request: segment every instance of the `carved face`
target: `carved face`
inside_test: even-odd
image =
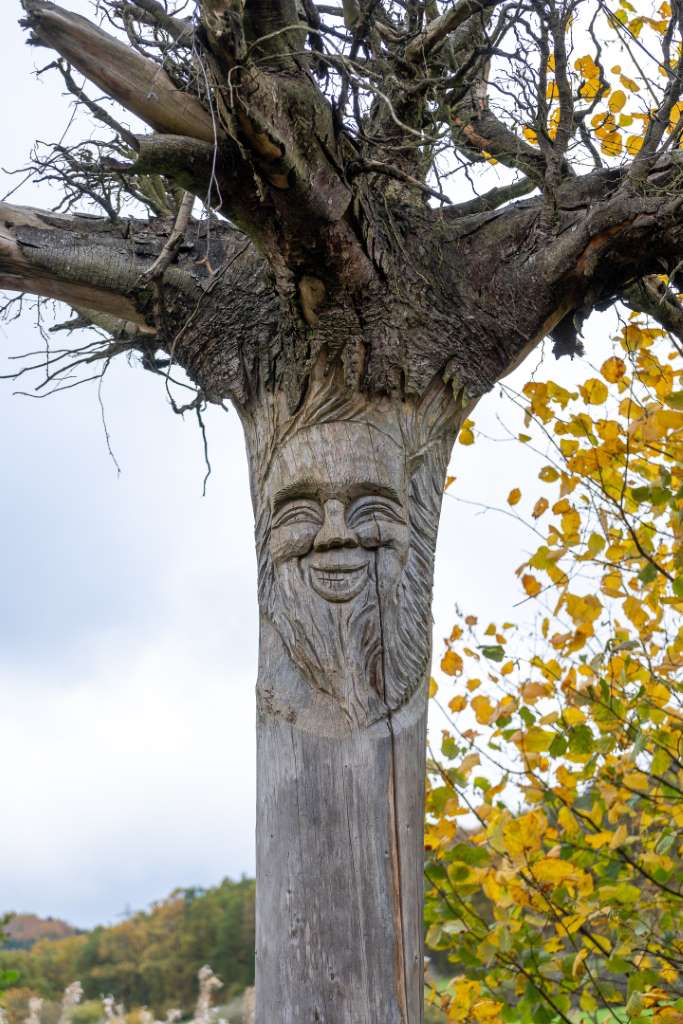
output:
[[[298,563],[301,586],[309,587],[326,602],[345,603],[361,595],[370,582],[376,587],[379,578],[385,590],[397,585],[408,555],[409,542],[404,451],[385,433],[366,423],[341,422],[300,429],[280,450],[268,480],[272,515],[270,547],[276,574],[289,571]],[[344,458],[338,457],[343,446]]]

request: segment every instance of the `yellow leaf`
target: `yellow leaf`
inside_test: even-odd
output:
[[[642,136],[631,135],[627,137],[626,144],[626,150],[630,156],[634,156],[639,152],[642,147],[644,140]]]
[[[449,701],[448,706],[451,711],[455,713],[463,710],[467,705],[467,700],[463,695],[459,695],[454,697]]]
[[[630,789],[634,789],[640,792],[648,791],[649,785],[648,775],[637,771],[631,771],[624,774],[623,780],[625,785]]]
[[[521,747],[524,751],[535,753],[547,752],[550,748],[555,737],[555,732],[543,730],[537,726],[533,726],[524,734],[522,734],[520,742]]]
[[[612,835],[609,845],[610,849],[614,850],[621,846],[628,837],[628,831],[625,825],[620,825]]]
[[[548,500],[544,497],[541,497],[535,504],[532,511],[532,516],[536,519],[543,515],[547,509],[549,504]]]
[[[600,587],[601,591],[609,597],[619,597],[623,596],[623,592],[622,587],[623,583],[621,574],[617,571],[613,571],[603,576]]]
[[[533,874],[537,881],[546,884],[559,885],[567,881],[574,880],[581,874],[581,869],[577,867],[569,861],[556,858],[545,857],[536,862],[533,866]]]
[[[526,593],[531,597],[535,596],[541,592],[542,586],[536,577],[531,574],[526,574],[522,576],[522,583]]]
[[[571,727],[582,724],[586,721],[586,715],[578,708],[569,705],[564,712],[564,719]]]
[[[497,880],[496,873],[488,870],[481,880],[482,889],[487,897],[494,903],[498,902],[502,894],[502,888]]]
[[[553,482],[559,479],[559,472],[551,466],[547,466],[540,470],[538,475],[541,480],[545,482]]]
[[[521,492],[519,488],[515,488],[510,491],[507,500],[508,504],[511,506],[517,505],[521,498]]]
[[[598,849],[610,845],[613,837],[613,834],[609,831],[601,831],[596,833],[586,835],[585,840],[586,844],[592,849]]]
[[[621,90],[617,90],[612,92],[609,98],[608,104],[609,110],[613,113],[617,113],[622,110],[626,102],[626,94]]]
[[[608,396],[608,391],[604,383],[596,378],[589,378],[579,389],[582,396],[587,404],[591,405],[595,405],[604,403]]]
[[[472,698],[471,704],[476,716],[477,722],[482,725],[486,725],[490,722],[495,710],[488,697],[483,695]]]
[[[559,812],[558,818],[560,826],[569,835],[573,835],[579,831],[580,829],[574,816],[568,807],[562,807]]]
[[[447,476],[444,488],[444,490],[447,490],[456,479],[456,477],[454,476]]]
[[[482,1024],[492,1024],[499,1019],[501,1010],[503,1009],[503,1004],[492,999],[486,998],[478,1001],[473,1005],[471,1012],[474,1019]]]
[[[453,995],[448,1011],[448,1021],[464,1022],[469,1018],[472,1005],[478,998],[480,991],[480,983],[475,980],[470,980],[460,976],[451,983]]]
[[[602,605],[599,599],[594,595],[590,594],[582,597],[568,593],[565,595],[564,602],[568,613],[576,625],[594,622],[598,617],[602,609]]]
[[[637,92],[641,90],[639,84],[629,77],[621,74],[620,78],[620,82],[622,86],[632,92]]]
[[[600,371],[605,380],[611,383],[616,383],[623,378],[626,372],[626,365],[621,358],[614,356],[605,361],[602,365]]]
[[[571,972],[574,979],[580,978],[585,972],[584,962],[588,955],[588,951],[584,946],[577,954],[574,959]]]
[[[612,130],[606,134],[601,139],[601,150],[605,155],[612,156],[616,156],[621,153],[623,146],[622,134],[616,130]]]
[[[435,679],[432,676],[429,681],[429,698],[433,698],[438,691],[438,685]]]
[[[446,674],[452,676],[457,676],[461,674],[463,670],[463,660],[461,656],[454,651],[448,650],[442,659],[441,664],[441,670]]]

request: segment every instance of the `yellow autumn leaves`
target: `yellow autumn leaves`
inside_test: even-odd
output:
[[[573,58],[561,72],[573,94],[575,107],[580,114],[583,134],[582,141],[593,148],[592,157],[597,160],[597,152],[604,157],[618,159],[623,157],[634,158],[641,149],[650,124],[658,115],[658,103],[651,82],[644,79],[642,62],[633,55],[630,46],[644,34],[649,37],[642,48],[655,62],[648,72],[656,79],[657,71],[666,78],[669,73],[663,56],[657,64],[656,54],[667,32],[671,16],[671,5],[665,1],[655,10],[647,6],[647,11],[639,11],[627,0],[619,0],[616,9],[602,8],[606,32],[600,48]],[[544,73],[546,102],[541,107],[535,121],[521,126],[524,139],[532,145],[539,145],[539,133],[551,144],[556,138],[562,117],[561,89],[558,81],[555,55],[547,57]],[[683,103],[674,104],[670,111],[667,132],[678,130]],[[623,53],[625,49],[630,70],[624,69],[621,63],[612,64],[606,57],[610,51]]]
[[[522,390],[527,416],[518,442],[532,448],[539,431],[546,442],[538,472],[500,496],[502,508],[531,523],[544,537],[517,572],[532,621],[517,629],[509,622],[481,627],[475,616],[461,617],[449,636],[441,665],[445,680],[436,698],[447,718],[439,751],[431,749],[426,831],[428,944],[459,966],[445,984],[435,984],[429,998],[451,1021],[501,1023],[512,1007],[518,1019],[548,1021],[609,1006],[619,1017],[683,1024],[683,757],[683,355],[662,332],[634,316],[615,335],[613,353],[572,390],[554,381],[533,380]]]

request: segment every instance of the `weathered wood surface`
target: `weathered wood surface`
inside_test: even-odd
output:
[[[423,1005],[422,891],[423,887],[423,818],[427,684],[431,647],[431,598],[433,555],[447,458],[459,412],[454,400],[439,381],[419,403],[367,398],[343,390],[337,377],[318,372],[302,407],[290,417],[282,396],[268,399],[245,420],[255,508],[261,626],[258,692],[257,934],[257,1024],[317,1022],[327,1024],[420,1024]]]
[[[264,716],[258,723],[257,966],[257,1023],[298,1024],[309,1021],[330,1024],[417,1024],[422,1018],[423,958],[422,939],[423,810],[426,701],[423,686],[408,706],[391,717],[343,737],[314,735],[278,718]]]

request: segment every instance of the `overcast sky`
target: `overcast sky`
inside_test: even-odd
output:
[[[83,927],[114,921],[127,909],[140,909],[177,886],[207,885],[254,870],[254,689],[258,635],[252,517],[240,427],[235,413],[209,412],[208,425],[213,474],[202,498],[203,461],[196,421],[173,415],[158,379],[122,362],[111,367],[102,390],[111,442],[122,471],[119,477],[107,451],[96,390],[91,385],[44,400],[14,396],[12,383],[0,381],[0,722],[0,909],[56,915]],[[508,618],[521,595],[513,573],[533,543],[525,529],[507,517],[466,506],[449,497],[445,504],[438,550],[435,609],[436,657],[440,657],[440,637],[450,630],[454,602],[489,618]],[[55,75],[36,81],[31,72],[51,59],[46,51],[26,48],[17,25],[19,0],[4,0],[0,10],[0,69],[3,103],[3,168],[20,167],[35,139],[56,139],[69,111]],[[498,505],[535,465],[519,446],[499,441],[456,447],[452,470],[458,477],[451,494]],[[7,372],[6,357],[42,347],[30,312],[0,330],[0,372]],[[498,438],[505,436],[495,418],[501,412],[519,429],[512,413],[494,392],[476,410],[477,427]],[[12,201],[49,206],[55,196],[26,186]],[[540,358],[537,353],[514,377],[522,384]],[[65,0],[65,6],[87,13],[86,0]],[[579,371],[565,360],[561,372],[572,377]]]

